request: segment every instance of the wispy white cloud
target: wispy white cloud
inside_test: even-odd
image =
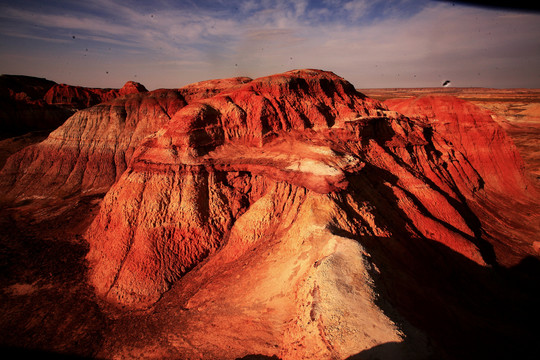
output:
[[[347,2],[343,5],[343,9],[348,12],[350,17],[354,20],[357,20],[363,17],[367,11],[367,10],[370,6],[370,2],[366,0],[362,1],[353,1],[355,0]]]

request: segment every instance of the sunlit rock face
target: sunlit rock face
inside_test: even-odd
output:
[[[11,202],[34,198],[57,198],[75,194],[104,194],[126,169],[134,150],[147,136],[151,135],[167,124],[177,111],[188,104],[182,93],[191,93],[192,98],[196,87],[201,93],[199,98],[212,95],[238,83],[232,80],[216,80],[188,86],[186,90],[172,90],[162,89],[149,92],[140,84],[128,81],[121,89],[111,90],[84,88],[65,85],[55,85],[46,94],[47,101],[53,104],[71,106],[89,107],[79,111],[72,116],[43,142],[26,148],[9,159],[1,172],[0,183],[6,191],[0,198],[4,201]],[[94,102],[99,104],[91,107]]]
[[[486,157],[482,143],[472,148],[441,131],[468,132],[471,124],[434,124],[424,117],[408,118],[357,92],[351,84],[332,73],[315,70],[299,70],[257,79],[181,108],[164,128],[140,144],[135,150],[130,165],[106,195],[99,214],[85,235],[89,243],[90,280],[100,295],[113,302],[134,307],[146,307],[173,293],[184,300],[185,317],[196,324],[181,337],[231,345],[230,328],[243,333],[242,338],[262,337],[277,342],[282,358],[343,358],[378,344],[413,339],[416,355],[428,350],[422,335],[398,315],[391,305],[381,303],[374,288],[382,267],[389,269],[410,256],[427,260],[449,250],[481,268],[496,263],[492,247],[469,203],[489,186],[501,192],[507,182],[488,175],[492,165],[486,165],[486,173],[475,167]],[[404,270],[399,287],[414,289],[400,300],[405,308],[412,312],[411,303],[422,281],[414,278],[415,270]],[[472,123],[490,123],[481,112],[477,119],[472,108],[466,113]],[[270,342],[251,349],[255,353],[272,353]],[[517,186],[514,193],[521,194],[525,188]],[[513,155],[511,147],[500,151]],[[237,345],[238,351],[248,346]]]
[[[144,92],[135,83],[124,86],[127,93],[76,113],[44,141],[11,156],[0,174],[1,200],[8,205],[26,204],[36,199],[68,202],[79,196],[104,197],[96,217],[83,234],[90,248],[86,256],[87,278],[110,319],[97,358],[235,359],[254,354],[283,359],[399,358],[404,359],[483,357],[487,345],[495,355],[510,336],[514,344],[534,338],[521,325],[525,320],[512,304],[513,295],[528,299],[504,267],[515,268],[527,259],[538,259],[535,218],[539,213],[536,189],[525,179],[516,149],[486,113],[468,103],[447,97],[381,103],[358,93],[349,82],[330,72],[306,69],[254,79],[238,78],[203,81],[179,89]],[[504,319],[493,326],[493,313]]]
[[[439,145],[451,154],[461,154],[479,176],[482,191],[463,192],[483,224],[483,230],[498,239],[491,240],[498,262],[508,265],[514,265],[536,246],[534,234],[540,232],[540,222],[538,216],[540,209],[537,199],[540,195],[533,180],[525,173],[522,159],[511,139],[493,119],[493,113],[464,100],[451,96],[440,95],[403,99],[391,99],[384,101],[388,107],[408,116],[425,117],[436,132],[444,135],[444,141]],[[452,160],[447,162],[447,166],[454,167]],[[507,220],[513,222],[515,226],[508,226]],[[500,221],[503,217],[507,221]],[[520,235],[525,231],[526,235]]]

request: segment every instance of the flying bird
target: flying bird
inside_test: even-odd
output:
[[[449,86],[451,82],[449,81],[451,80],[447,80],[441,85],[444,87],[445,87]]]

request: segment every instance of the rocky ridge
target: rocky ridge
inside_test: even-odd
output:
[[[262,317],[259,326],[275,333],[258,335],[276,340],[282,358],[304,358],[345,357],[380,342],[399,341],[405,336],[413,337],[418,352],[426,349],[413,326],[400,327],[384,314],[397,312],[396,308],[382,311],[366,284],[375,282],[372,269],[401,261],[404,252],[413,257],[436,256],[440,245],[483,267],[498,265],[491,244],[470,204],[486,186],[500,192],[499,179],[485,176],[454,138],[448,139],[426,119],[409,119],[356,92],[352,85],[331,73],[312,70],[302,70],[256,79],[240,87],[182,108],[165,128],[138,147],[128,169],[106,195],[98,216],[87,232],[90,248],[91,280],[98,293],[112,301],[135,307],[147,306],[159,300],[167,290],[185,300],[186,321],[204,322],[214,318],[230,321],[230,314],[236,313],[239,329],[252,319],[247,309]],[[186,342],[177,346],[184,351],[196,351],[189,343],[212,327],[209,343],[222,336],[225,343],[229,329],[212,320],[211,325],[199,325],[181,335]],[[349,300],[338,282],[356,296],[356,304],[364,303],[369,315],[342,317]],[[410,271],[405,282],[412,288],[421,288]],[[521,256],[534,254],[533,244],[529,238]],[[372,239],[387,243],[387,253],[381,254]],[[346,253],[368,254],[360,264]],[[469,125],[458,123],[459,133],[469,131]],[[367,331],[371,323],[380,325],[380,331]],[[338,323],[348,331],[331,332]],[[272,353],[272,349],[262,346],[260,353]],[[361,280],[343,274],[361,274]],[[190,281],[178,281],[189,273]],[[492,164],[483,164],[489,173]],[[303,324],[290,327],[284,324]]]
[[[58,127],[69,117],[79,110],[122,96],[134,93],[147,92],[146,88],[141,84],[131,81],[127,82],[121,89],[114,89],[89,88],[56,83],[50,80],[26,76],[8,75],[0,75],[0,137],[10,137],[14,135],[21,135],[35,131],[51,131]]]
[[[81,109],[87,108],[100,103],[109,101],[120,96],[139,93],[143,93],[148,91],[142,84],[131,81],[128,81],[121,89],[112,89],[92,88],[62,84],[56,84],[50,88],[44,96],[44,100],[51,105],[56,105],[70,108]]]
[[[530,230],[507,206],[500,208],[498,197],[537,216],[534,191],[522,178],[520,160],[510,142],[478,109],[451,99],[431,99],[431,108],[435,113],[406,116],[356,91],[350,83],[335,74],[318,70],[298,70],[256,79],[238,78],[197,84],[176,90],[163,90],[125,96],[77,113],[46,140],[11,157],[0,174],[6,203],[15,204],[45,196],[57,199],[76,194],[106,194],[95,219],[83,235],[88,243],[89,281],[102,299],[120,306],[100,348],[93,357],[234,358],[256,354],[287,359],[346,358],[353,356],[397,356],[404,359],[477,357],[488,353],[499,354],[535,342],[528,328],[536,319],[530,295],[515,282],[506,268],[539,257]],[[493,221],[501,223],[506,230],[488,225]],[[511,171],[501,174],[498,169],[508,166]],[[516,295],[523,300],[519,305],[512,302]],[[494,313],[503,320],[493,324]],[[504,251],[516,248],[510,257]]]

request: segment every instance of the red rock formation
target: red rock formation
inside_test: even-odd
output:
[[[51,133],[45,141],[25,149],[9,158],[1,172],[3,189],[8,189],[4,196],[4,201],[36,197],[59,197],[80,192],[87,193],[104,193],[125,170],[135,148],[143,139],[167,123],[172,115],[186,104],[179,92],[174,90],[158,90],[153,92],[136,94],[119,98],[78,112],[67,120],[61,127]]]
[[[121,89],[109,89],[91,88],[61,84],[56,84],[45,94],[44,99],[48,104],[62,106],[79,109],[87,108],[100,103],[109,101],[119,96],[130,94],[147,92],[146,88],[141,84],[129,80]]]
[[[101,297],[113,303],[149,311],[121,313],[114,321],[98,357],[109,358],[153,356],[157,358],[237,358],[251,354],[276,355],[283,359],[340,359],[394,353],[410,359],[480,357],[488,344],[495,355],[509,337],[512,345],[534,340],[523,323],[535,323],[507,300],[520,294],[492,251],[496,242],[517,246],[516,259],[536,254],[529,238],[527,245],[513,214],[505,211],[495,220],[512,230],[513,238],[487,227],[483,217],[493,218],[492,206],[500,203],[491,197],[511,185],[501,177],[483,179],[495,170],[483,164],[485,144],[474,148],[479,154],[471,153],[470,124],[480,125],[477,135],[492,134],[488,120],[467,107],[467,121],[448,128],[423,116],[408,118],[357,92],[350,83],[332,73],[316,70],[298,70],[252,80],[243,79],[209,82],[210,91],[201,83],[176,90],[130,95],[77,113],[45,141],[10,158],[0,176],[9,199],[23,200],[35,196],[107,192],[96,218],[86,233],[90,282]],[[492,314],[502,314],[504,321],[494,321]],[[440,132],[454,130],[453,136]]]
[[[145,87],[145,86],[137,82],[131,81],[127,81],[122,88],[118,90],[118,96],[122,96],[130,94],[143,93],[148,91]]]
[[[274,342],[284,359],[345,357],[377,344],[393,341],[400,343],[405,335],[414,340],[417,352],[426,350],[421,336],[409,325],[399,329],[396,318],[389,318],[375,301],[373,268],[391,268],[411,257],[429,263],[447,249],[480,266],[494,263],[490,243],[483,237],[480,225],[466,198],[473,198],[473,192],[482,192],[483,180],[464,152],[454,150],[427,120],[411,120],[356,92],[351,84],[330,72],[303,70],[260,78],[216,96],[190,104],[179,111],[162,131],[139,145],[128,168],[104,198],[100,213],[86,234],[91,247],[87,257],[92,267],[90,279],[99,294],[114,302],[139,307],[155,303],[168,289],[166,299],[182,299],[185,310],[176,316],[191,329],[185,332],[172,325],[164,330],[169,336],[181,331],[176,348],[185,355],[204,351],[210,358],[231,345],[231,331],[237,336],[230,357],[245,355],[248,348],[254,353],[275,354]],[[400,270],[400,276],[388,275],[388,291],[398,299],[393,304],[408,314],[414,313],[414,300],[430,275],[419,278],[416,266]],[[423,318],[415,323],[425,327],[429,319]]]
[[[482,220],[484,231],[492,232],[494,239],[490,240],[494,247],[499,262],[509,266],[514,265],[534,248],[534,234],[540,231],[540,223],[537,218],[540,211],[538,200],[540,193],[524,172],[524,165],[518,152],[512,141],[498,124],[493,120],[490,112],[464,100],[449,96],[424,96],[419,98],[399,99],[391,99],[384,101],[390,108],[409,116],[425,116],[439,135],[439,146],[449,152],[463,157],[471,164],[480,180],[478,187],[462,193],[468,198],[478,215]],[[461,171],[455,171],[453,162],[445,160],[445,164],[455,180],[463,178]],[[500,222],[501,217],[515,224],[509,227],[507,222]],[[514,232],[515,227],[520,229],[519,233]],[[477,191],[484,188],[482,192]]]
[[[489,112],[467,101],[450,96],[425,96],[420,98],[406,99],[390,99],[385,102],[390,108],[408,116],[426,116],[436,131],[443,135],[450,143],[454,150],[464,154],[481,176],[486,186],[492,190],[514,196],[522,196],[528,186],[523,170],[524,166],[520,156],[511,140],[505,133],[503,129],[494,122]]]

